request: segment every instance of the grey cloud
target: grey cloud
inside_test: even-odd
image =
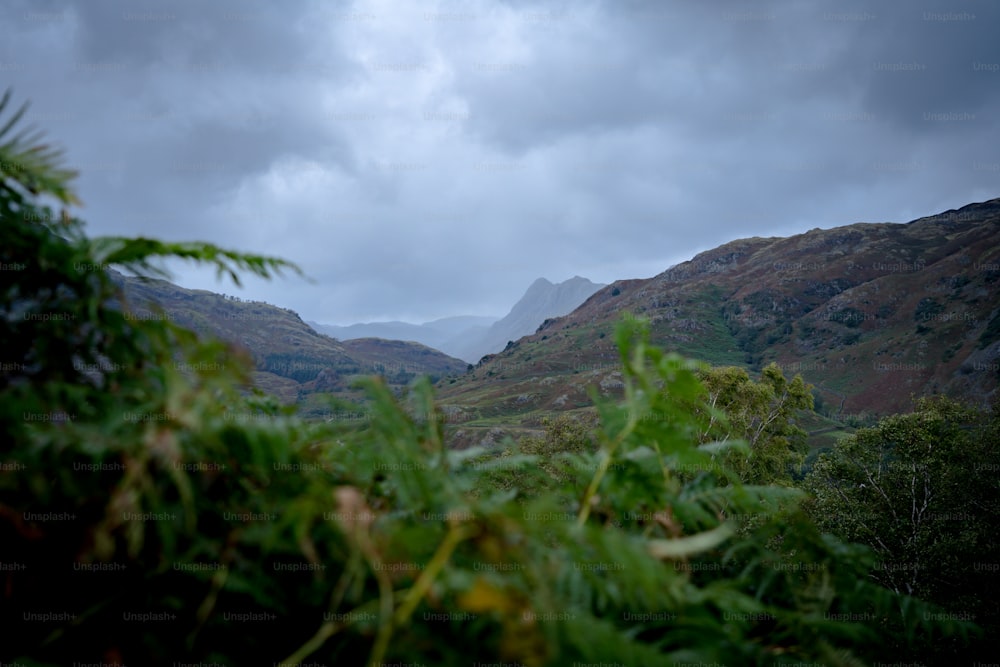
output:
[[[373,1],[289,3],[101,0],[87,3],[10,1],[0,13],[0,76],[34,106],[31,116],[83,171],[79,184],[92,234],[140,234],[172,239],[199,239],[297,261],[316,281],[249,282],[244,295],[293,308],[309,319],[338,323],[382,318],[420,321],[453,314],[502,314],[539,275],[557,282],[578,274],[599,282],[648,276],[732,238],[792,233],[864,220],[902,220],[996,196],[1000,167],[997,120],[1000,49],[992,34],[1000,10],[990,2],[945,9],[931,2],[666,2],[655,1],[396,3]],[[234,291],[181,263],[176,278],[187,286]]]

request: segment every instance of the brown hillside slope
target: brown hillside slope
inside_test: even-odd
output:
[[[987,403],[997,389],[1000,360],[1000,198],[906,223],[861,223],[782,238],[754,238],[735,241],[705,252],[650,279],[619,281],[600,290],[570,315],[546,322],[538,331],[481,362],[474,372],[442,387],[442,397],[455,421],[500,418],[532,424],[545,412],[578,408],[588,404],[587,391],[611,394],[616,390],[617,356],[610,333],[626,312],[651,319],[654,343],[715,364],[737,364],[756,370],[774,360],[790,375],[798,373],[817,387],[820,398],[839,416],[860,413],[884,414],[909,408],[912,395],[945,392]]]
[[[403,388],[417,376],[425,374],[435,378],[464,373],[467,363],[417,343],[383,340],[374,338],[340,341],[316,332],[293,311],[265,303],[238,300],[208,291],[187,289],[162,280],[139,280],[114,272],[111,277],[123,287],[131,308],[139,316],[166,316],[178,324],[204,335],[216,337],[234,344],[250,353],[255,364],[254,382],[258,387],[290,403],[315,392],[331,393],[352,399],[362,396],[351,387],[359,375],[382,375],[394,387]],[[164,309],[162,315],[157,313],[154,304]]]

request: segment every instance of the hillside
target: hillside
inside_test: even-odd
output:
[[[648,279],[619,281],[600,290],[569,315],[548,322],[501,353],[485,358],[472,373],[442,387],[442,398],[454,423],[486,427],[501,423],[532,427],[548,411],[584,408],[591,390],[610,396],[621,383],[611,332],[626,312],[651,319],[654,343],[715,364],[741,365],[755,371],[774,361],[789,375],[800,374],[817,388],[818,410],[837,420],[907,410],[913,394],[950,393],[986,404],[997,390],[1000,362],[1000,198],[906,223],[861,223],[782,238],[749,238],[725,244]]]
[[[157,303],[171,320],[201,334],[215,336],[250,352],[256,365],[254,380],[258,387],[290,403],[315,392],[332,393],[348,397],[356,396],[350,385],[356,376],[376,374],[384,376],[390,384],[399,387],[405,386],[416,376],[426,374],[436,378],[465,372],[467,364],[421,344],[377,339],[339,341],[314,331],[292,311],[261,302],[249,302],[208,291],[187,289],[162,280],[140,280],[111,271],[111,276],[124,290],[131,309],[137,317],[155,317],[159,315],[153,305]]]

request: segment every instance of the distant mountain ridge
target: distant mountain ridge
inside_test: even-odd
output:
[[[567,314],[604,286],[578,276],[555,284],[544,278],[537,278],[504,318],[465,316],[448,317],[421,324],[394,321],[365,323],[342,326],[309,323],[318,331],[342,340],[366,337],[414,341],[437,349],[451,356],[476,364],[486,355],[502,351],[508,342],[534,332],[545,320]]]
[[[412,341],[434,348],[458,358],[464,358],[460,352],[465,342],[482,336],[498,318],[483,316],[453,316],[418,324],[396,321],[361,323],[343,326],[307,322],[317,331],[341,340],[350,340],[360,338],[379,338],[389,340]]]
[[[473,356],[481,357],[503,350],[508,343],[535,332],[546,320],[567,315],[606,285],[595,283],[578,275],[563,282],[554,284],[544,278],[538,278],[528,289],[507,315],[492,325],[476,348],[472,348]]]

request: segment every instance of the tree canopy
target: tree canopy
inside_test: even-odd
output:
[[[840,441],[829,453],[821,455],[804,483],[813,496],[808,509],[820,526],[846,539],[871,547],[877,559],[870,578],[893,591],[935,602],[948,610],[953,617],[975,620],[990,631],[994,642],[1000,619],[998,572],[1000,566],[993,562],[1000,549],[995,523],[1000,515],[1000,438],[1000,412],[982,413],[946,397],[919,398],[912,413],[891,416]]]

